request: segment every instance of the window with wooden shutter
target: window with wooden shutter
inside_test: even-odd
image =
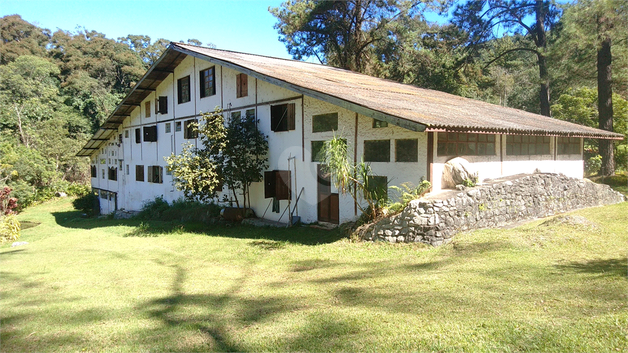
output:
[[[269,198],[273,197],[279,200],[289,200],[291,197],[291,171],[274,170],[264,172],[264,184],[265,198]]]
[[[143,129],[144,141],[149,142],[156,142],[157,140],[157,127],[156,125],[154,126],[147,126],[143,127]]]
[[[158,102],[158,110],[159,114],[167,114],[168,112],[168,101],[167,96],[160,96]]]
[[[92,178],[96,178],[97,176],[97,169],[95,165],[91,165],[91,170],[90,168],[91,176]]]
[[[178,85],[177,94],[178,92],[178,104],[180,104],[188,102],[191,100],[190,87],[190,76],[187,76],[182,78],[177,81]]]
[[[295,130],[295,103],[290,103],[288,104],[283,104],[279,105],[271,106],[271,130],[277,132],[284,131]]]
[[[109,167],[108,170],[108,179],[113,181],[117,181],[117,168],[113,167]]]
[[[146,102],[145,103],[145,116],[146,118],[151,117],[151,103],[152,102],[148,101]]]
[[[195,127],[190,124],[194,123],[198,123],[196,119],[189,119],[191,120],[186,120],[184,123],[184,138],[187,139],[193,139],[198,137],[198,132]]]
[[[245,74],[241,73],[236,75],[236,96],[237,98],[246,97],[248,94],[248,76]]]
[[[144,182],[144,165],[136,165],[136,181]]]
[[[140,144],[142,140],[141,137],[141,132],[140,128],[136,128],[135,131],[135,142],[139,144],[139,142]]]

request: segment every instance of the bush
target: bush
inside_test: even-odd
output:
[[[74,208],[81,211],[87,215],[90,216],[98,215],[100,211],[99,197],[90,191],[89,193],[82,196],[74,200],[73,203]]]
[[[182,199],[176,200],[170,204],[161,197],[158,197],[153,200],[143,204],[142,211],[138,214],[138,218],[150,220],[177,221],[193,221],[204,222],[209,218],[220,216],[220,211],[222,207],[213,203],[206,204],[196,201],[190,201]]]
[[[6,186],[0,189],[0,216],[8,215],[14,213],[18,206],[16,198],[11,196],[12,189]]]
[[[17,240],[20,236],[21,225],[16,216],[12,214],[7,214],[9,215],[0,216],[0,242],[5,243],[3,242],[8,242]]]
[[[91,186],[83,184],[73,183],[71,183],[67,188],[67,189],[66,193],[70,196],[82,197],[91,193]]]
[[[595,155],[595,156],[588,158],[585,163],[585,171],[587,175],[594,175],[598,173],[601,167],[602,159],[603,158],[599,155]]]

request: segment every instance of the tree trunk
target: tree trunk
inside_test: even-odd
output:
[[[611,38],[607,36],[602,38],[601,45],[598,49],[597,56],[598,96],[599,128],[608,131],[613,131],[613,116],[612,93],[612,75],[611,64],[612,60],[611,53]],[[606,139],[599,139],[599,152],[602,157],[602,163],[600,171],[600,175],[608,176],[615,174],[615,169],[613,145],[613,141]]]
[[[550,102],[549,79],[546,60],[544,53],[546,46],[546,35],[544,27],[545,17],[545,10],[543,4],[543,0],[536,0],[535,8],[536,24],[536,45],[538,49],[538,54],[537,54],[539,69],[539,76],[541,83],[539,94],[540,106],[540,113],[546,116],[550,116]]]

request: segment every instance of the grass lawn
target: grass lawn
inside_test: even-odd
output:
[[[208,228],[151,222],[81,219],[68,199],[49,202],[26,210],[19,219],[31,222],[20,238],[30,244],[13,248],[0,246],[0,287],[1,351],[408,351],[459,352],[463,351],[628,352],[628,283],[627,279],[628,203],[578,211],[570,214],[586,217],[592,225],[543,224],[543,219],[512,229],[483,230],[458,235],[452,243],[438,248],[412,244],[354,243],[342,238],[339,233],[310,228],[288,229],[258,229],[245,226]]]

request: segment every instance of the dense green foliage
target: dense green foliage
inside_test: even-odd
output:
[[[88,184],[88,160],[74,156],[109,115],[129,89],[138,81],[145,71],[166,48],[169,42],[163,38],[153,42],[149,37],[131,35],[117,40],[109,39],[102,33],[80,29],[75,32],[58,30],[54,33],[26,22],[18,14],[0,18],[0,35],[2,42],[0,46],[0,185],[10,186],[21,207],[49,198],[57,192],[74,193],[70,184]],[[200,44],[197,40],[188,40],[193,43]]]
[[[153,200],[145,203],[142,208],[141,212],[137,216],[137,218],[145,220],[173,221],[180,222],[207,222],[219,216],[222,207],[214,203],[203,203],[195,201],[179,199],[169,203],[161,197],[158,197]]]

